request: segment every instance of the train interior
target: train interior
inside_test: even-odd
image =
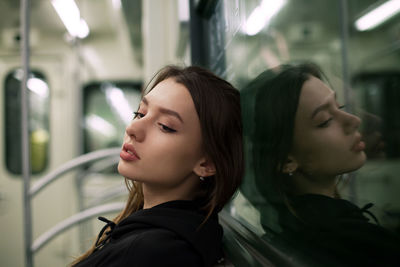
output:
[[[0,100],[1,106],[0,129],[0,218],[2,227],[0,245],[0,266],[66,266],[89,247],[104,224],[96,219],[98,215],[114,218],[127,196],[124,179],[115,171],[123,134],[140,100],[141,90],[161,67],[168,64],[185,65],[197,64],[208,68],[240,89],[264,70],[283,63],[309,61],[317,63],[324,71],[340,102],[346,104],[346,108],[362,118],[362,130],[366,143],[367,164],[359,170],[344,176],[340,189],[342,197],[362,206],[370,202],[375,204],[371,209],[384,227],[400,233],[400,119],[400,30],[399,1],[353,0],[332,1],[328,0],[145,0],[39,0],[29,1],[1,0],[0,5]],[[246,169],[245,180],[240,190],[220,215],[225,232],[224,245],[229,262],[234,266],[311,266],[306,256],[295,257],[283,249],[274,247],[261,237],[268,234],[262,224],[268,224],[271,229],[279,228],[273,215],[265,219],[254,185],[245,182],[253,176],[251,166]],[[23,150],[21,118],[23,102],[20,91],[24,61],[30,72],[27,82],[28,110],[27,126],[29,150]],[[375,24],[363,24],[363,18],[385,5],[393,12],[387,18]],[[29,151],[30,165],[28,198],[24,189],[22,151]],[[32,214],[25,214],[28,199]],[[27,233],[32,236],[27,245]]]

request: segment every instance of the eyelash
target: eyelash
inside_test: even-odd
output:
[[[176,132],[176,130],[169,127],[163,124],[159,123],[157,123],[161,126],[162,130],[163,131],[168,133],[172,133]]]
[[[161,130],[168,133],[172,133],[176,132],[176,130],[169,127],[161,123],[157,123],[161,126]],[[145,114],[138,112],[134,112],[134,119],[138,118],[140,119],[144,117],[145,115]]]
[[[333,119],[332,117],[322,123],[318,125],[319,128],[323,128],[328,126],[329,122]]]
[[[334,118],[332,117],[322,123],[318,125],[319,128],[323,128],[328,126],[330,121]],[[338,109],[342,109],[345,108],[345,105],[342,105],[338,107]]]
[[[133,119],[136,119],[137,117],[141,118],[144,117],[144,114],[139,112],[135,112],[133,113],[134,115]]]

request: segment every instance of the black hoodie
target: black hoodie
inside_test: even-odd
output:
[[[333,266],[400,266],[400,240],[399,236],[376,224],[369,222],[368,216],[377,222],[375,216],[368,210],[373,204],[369,204],[361,209],[347,200],[340,199],[336,199],[321,195],[308,194],[292,198],[291,204],[297,214],[297,218],[287,219],[282,224],[284,230],[282,236],[296,243],[296,247],[304,251],[305,254],[313,258],[319,258],[320,262],[328,261],[329,263],[336,262]],[[328,266],[328,264],[318,265],[319,266]]]
[[[222,247],[221,243],[223,232],[218,222],[218,217],[215,213],[202,225],[206,215],[200,211],[199,203],[192,201],[183,201],[179,200],[161,204],[148,209],[140,210],[132,214],[114,227],[113,223],[109,223],[112,229],[108,234],[107,241],[100,245],[98,249],[87,258],[76,265],[76,267],[89,266],[125,267],[130,266],[140,267],[145,266],[213,266],[222,256]]]

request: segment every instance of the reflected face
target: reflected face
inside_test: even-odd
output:
[[[170,187],[176,186],[193,176],[198,178],[193,172],[195,165],[201,160],[203,155],[200,122],[191,95],[185,86],[175,82],[172,78],[168,78],[160,83],[144,97],[140,104],[139,109],[131,123],[127,126],[124,140],[124,144],[120,155],[121,157],[118,167],[119,173],[127,178],[153,186]]]
[[[340,105],[336,101],[335,93],[320,80],[314,77],[310,77],[304,84],[300,95],[299,104],[295,118],[294,141],[293,149],[291,154],[295,159],[298,164],[298,169],[308,176],[335,176],[358,169],[363,165],[366,159],[364,151],[365,145],[361,140],[361,134],[357,131],[361,121],[359,118],[344,111]]]

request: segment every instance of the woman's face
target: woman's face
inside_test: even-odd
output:
[[[180,185],[188,179],[194,178],[198,180],[198,176],[193,173],[194,169],[203,158],[202,141],[200,122],[191,95],[185,86],[175,82],[171,77],[161,82],[143,98],[136,116],[127,127],[124,139],[124,144],[120,155],[121,157],[118,167],[119,173],[125,177],[149,185],[165,188],[172,188]]]
[[[294,140],[293,150],[291,154],[294,158],[298,165],[298,169],[303,173],[310,176],[335,176],[358,169],[363,165],[366,159],[364,151],[365,145],[361,140],[361,134],[357,131],[361,121],[359,118],[344,111],[340,105],[336,101],[335,93],[320,80],[314,77],[310,77],[304,84],[301,91],[298,108],[295,119]]]

